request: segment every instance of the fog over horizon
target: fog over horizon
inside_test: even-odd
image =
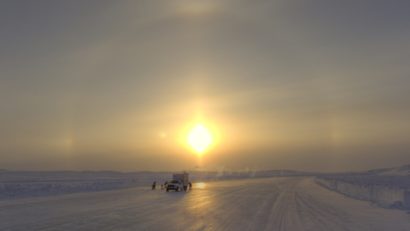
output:
[[[185,169],[222,170],[245,170],[287,169],[310,171],[354,171],[410,164],[410,26],[410,1],[352,0],[340,1],[266,0],[244,1],[224,0],[82,1],[40,0],[36,1],[6,0],[0,2],[0,119],[0,169],[33,170],[66,170],[173,171]],[[191,127],[199,123],[204,124],[212,133],[213,143],[203,155],[196,155],[185,141]]]

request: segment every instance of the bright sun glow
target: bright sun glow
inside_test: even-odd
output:
[[[208,129],[204,126],[202,124],[198,124],[189,132],[188,137],[188,143],[196,152],[200,154],[204,152],[212,143],[212,136]]]

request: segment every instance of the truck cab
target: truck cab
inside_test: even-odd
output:
[[[184,173],[179,173],[173,174],[173,178],[166,186],[166,191],[172,190],[177,191],[177,192],[182,190],[187,191],[190,183],[189,180],[189,174],[186,172],[182,172]]]
[[[183,184],[178,180],[171,180],[166,186],[166,190],[167,192],[171,190],[177,191],[177,192],[182,190],[183,188]]]

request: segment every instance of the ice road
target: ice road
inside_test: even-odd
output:
[[[316,184],[312,178],[298,177],[239,180],[222,181],[194,184],[194,189],[188,193],[178,192],[167,192],[159,190],[151,191],[149,186],[101,192],[73,194],[60,196],[0,201],[0,230],[286,230],[290,231],[305,230],[319,231],[340,230],[390,230],[394,231],[405,230],[410,230],[410,215],[404,211],[379,208],[367,202],[352,199],[323,188]]]

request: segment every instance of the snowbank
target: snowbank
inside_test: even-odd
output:
[[[409,176],[410,178],[410,165],[404,165],[402,166],[390,168],[374,169],[367,172],[370,174],[375,174],[385,176]]]
[[[374,177],[370,178],[355,176],[345,176],[343,177],[340,176],[336,177],[321,177],[316,179],[316,182],[320,185],[353,198],[357,199],[370,201],[377,204],[382,207],[391,208],[410,209],[410,188],[403,187],[403,185],[407,186],[407,182],[402,182],[402,183],[397,185],[387,184],[375,183],[377,178]],[[382,178],[380,178],[380,182],[383,182]],[[409,179],[405,179],[405,181]]]

